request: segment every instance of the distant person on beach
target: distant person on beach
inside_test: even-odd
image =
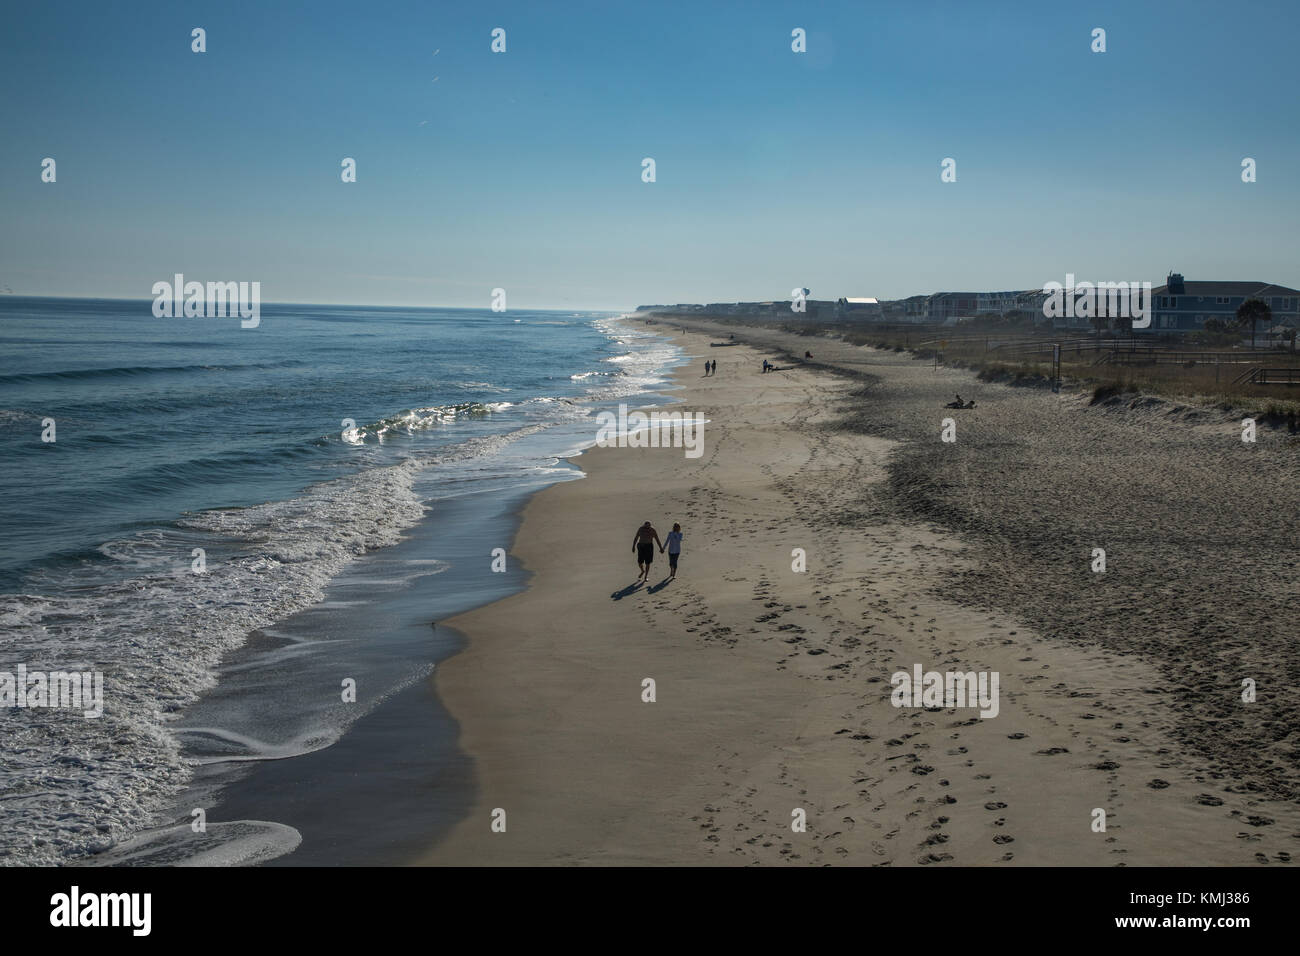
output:
[[[658,537],[657,532],[652,526],[650,521],[646,521],[635,533],[633,545],[638,557],[638,564],[640,571],[638,581],[647,580],[653,558],[654,548],[657,543],[662,551],[663,546]]]
[[[767,373],[771,367],[770,363],[765,359],[763,361],[762,372]]]
[[[808,359],[812,359],[812,354],[810,351],[806,351],[805,354],[805,358]]]
[[[672,531],[666,537],[666,546],[669,558],[670,570],[670,579],[674,579],[676,574],[683,536],[681,530],[680,523],[674,523]],[[664,548],[662,545],[659,553],[663,553]]]

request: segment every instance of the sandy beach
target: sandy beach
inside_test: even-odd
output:
[[[1089,405],[1089,396],[978,383],[973,374],[835,340],[740,328],[661,329],[692,358],[674,376],[682,409],[706,415],[702,457],[688,459],[681,448],[595,448],[575,460],[587,477],[545,489],[529,501],[509,557],[533,574],[527,591],[444,622],[467,635],[468,648],[439,666],[432,680],[474,765],[474,809],[418,862],[435,865],[826,865],[1287,865],[1300,845],[1294,718],[1300,669],[1288,628],[1296,594],[1296,444],[1269,430],[1245,448],[1232,415],[1171,406]],[[922,670],[996,673],[1001,678],[997,713],[893,705],[891,675]],[[678,579],[663,585],[668,560],[657,552],[648,587],[634,588],[633,532],[646,519],[664,536],[677,520],[685,535]],[[979,400],[975,410],[944,410],[954,391]],[[1241,701],[1242,678],[1257,681],[1257,701]],[[956,442],[940,441],[943,418],[955,418]],[[1107,570],[1092,570],[1096,547],[1107,549]],[[744,345],[709,348],[732,331]],[[655,702],[643,702],[644,679],[654,680]],[[505,811],[505,832],[492,829],[495,810]],[[705,359],[719,360],[717,376],[703,376]],[[759,374],[764,357],[782,370]]]

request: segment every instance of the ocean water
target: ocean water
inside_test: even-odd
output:
[[[149,302],[4,298],[0,309],[0,671],[102,671],[105,712],[94,720],[64,709],[0,707],[0,864],[53,864],[83,860],[110,847],[132,848],[137,831],[170,823],[158,815],[206,763],[277,759],[330,746],[366,708],[325,710],[246,665],[217,669],[254,635],[275,635],[278,621],[347,620],[349,638],[364,646],[367,603],[418,578],[444,574],[467,553],[463,543],[439,549],[439,515],[455,513],[458,528],[473,527],[475,502],[500,499],[575,474],[561,459],[593,443],[595,412],[623,400],[651,400],[680,354],[668,341],[608,314],[265,305],[257,329],[242,329],[237,319],[155,319]],[[352,662],[366,674],[371,706],[429,673],[419,654],[365,653],[352,649]],[[272,822],[228,826],[232,842],[251,842],[247,862],[292,849],[296,838]],[[229,714],[229,704],[201,706],[207,699],[238,702],[246,728],[185,726],[188,712]],[[274,658],[289,668],[309,635],[328,628],[300,626],[283,634]],[[257,714],[270,713],[293,733],[274,741],[259,738]],[[384,565],[420,528],[419,553]],[[278,850],[249,836],[260,827]]]

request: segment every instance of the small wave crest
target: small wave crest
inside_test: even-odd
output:
[[[416,432],[468,418],[486,417],[514,407],[514,402],[469,402],[413,408],[364,425],[359,425],[346,431],[342,440],[355,444],[363,443],[366,437],[382,438],[387,435],[395,433],[412,434]]]

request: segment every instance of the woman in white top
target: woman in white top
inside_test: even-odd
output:
[[[683,535],[682,535],[680,523],[674,523],[672,530],[666,537],[666,544],[660,548],[662,554],[665,546],[669,555],[670,569],[670,579],[675,578]]]

